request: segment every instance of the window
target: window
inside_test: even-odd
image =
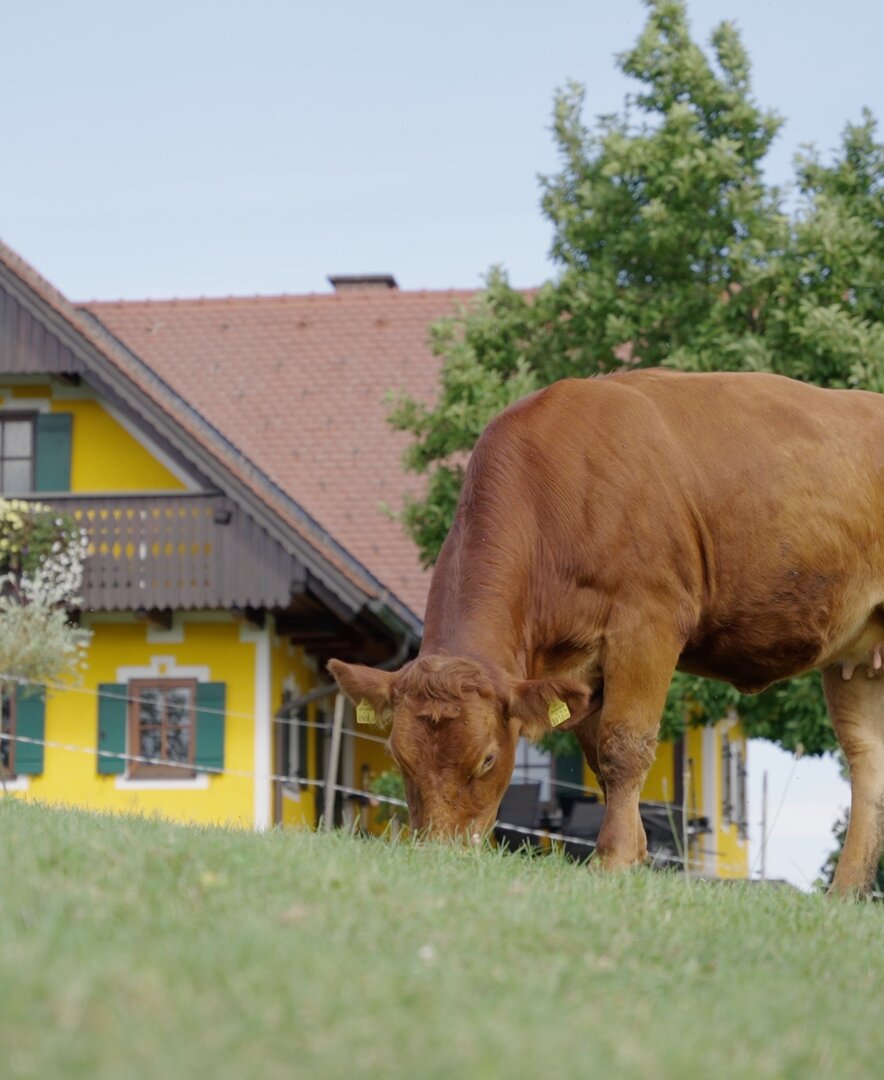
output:
[[[224,768],[226,690],[224,683],[204,682],[182,674],[176,678],[143,677],[122,683],[99,683],[98,691],[97,770],[99,774],[145,779],[190,780],[202,770],[218,773]],[[151,758],[153,765],[130,761],[133,756]]]
[[[307,710],[305,705],[293,713],[290,708],[289,702],[293,696],[290,691],[285,691],[282,708],[275,718],[277,724],[279,755],[279,772],[291,781],[297,781],[308,775],[307,769],[308,761],[308,733]]]
[[[740,839],[745,839],[748,834],[747,773],[745,755],[737,742],[733,742],[723,733],[722,738],[722,814],[724,825],[736,825]]]
[[[16,733],[16,702],[8,693],[2,693],[2,721],[0,721],[0,732],[4,737],[0,739],[0,775],[5,779],[13,779],[16,775],[15,752],[17,744],[14,740]]]
[[[738,818],[736,823],[738,827],[738,835],[741,840],[746,840],[748,836],[748,794],[747,769],[745,753],[740,753],[738,757],[737,768],[737,800]]]
[[[729,824],[733,821],[735,812],[733,787],[732,750],[730,739],[724,733],[721,740],[721,770],[722,792],[722,816],[725,824]]]
[[[35,453],[34,416],[18,414],[5,414],[0,417],[0,490],[4,494],[22,494],[34,491],[34,473]]]
[[[133,756],[152,759],[150,764],[138,761],[131,761],[130,773],[133,777],[185,779],[194,776],[194,724],[196,680],[156,680],[152,681],[135,681],[130,684],[131,695],[130,716],[130,745]]]

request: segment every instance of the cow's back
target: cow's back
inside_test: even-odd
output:
[[[518,545],[533,553],[535,573],[551,584],[554,567],[573,567],[606,604],[640,605],[656,595],[681,606],[686,638],[683,667],[728,679],[748,690],[808,668],[840,652],[884,599],[884,399],[868,392],[826,390],[773,375],[725,373],[689,374],[650,370],[596,379],[563,381],[513,406],[492,423],[480,442],[470,468],[467,504],[500,507],[499,522],[517,519]],[[509,478],[505,486],[488,463],[500,465]]]

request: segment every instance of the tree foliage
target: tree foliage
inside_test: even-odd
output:
[[[391,414],[391,424],[414,435],[405,466],[427,476],[426,494],[407,503],[403,519],[426,565],[432,565],[452,520],[468,451],[491,416],[527,393],[558,378],[657,364],[692,371],[725,370],[771,371],[827,386],[884,391],[884,151],[869,113],[847,127],[835,159],[826,165],[812,149],[798,156],[792,200],[765,180],[762,163],[782,123],[775,113],[762,109],[752,98],[749,59],[733,24],[723,23],[711,35],[711,58],[691,38],[683,0],[647,0],[648,19],[634,47],[617,58],[618,67],[639,85],[619,114],[598,117],[592,128],[584,123],[585,90],[572,82],[554,100],[553,131],[561,162],[559,172],[542,180],[542,210],[552,227],[556,276],[529,294],[513,290],[500,267],[490,270],[484,291],[454,318],[434,326],[431,345],[443,361],[440,395],[433,407],[402,398]],[[678,675],[664,715],[664,731],[672,736],[687,724],[714,721],[733,708],[750,732],[817,754],[835,745],[816,676],[777,686],[754,699],[741,698],[731,687]]]

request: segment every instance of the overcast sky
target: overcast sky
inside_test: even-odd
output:
[[[0,236],[73,300],[326,291],[328,273],[390,272],[407,289],[479,286],[490,264],[503,264],[516,286],[536,285],[554,272],[546,258],[551,232],[540,214],[538,176],[557,168],[549,127],[554,91],[573,78],[587,87],[587,119],[619,109],[629,85],[614,67],[614,54],[633,45],[646,14],[640,0],[450,0],[445,4],[341,0],[333,3],[154,0],[149,4],[104,0],[1,0],[4,53],[0,73],[6,105],[0,135]],[[766,166],[770,180],[789,181],[792,156],[802,143],[813,143],[828,157],[847,121],[859,120],[863,105],[884,116],[884,81],[881,77],[884,7],[879,0],[695,0],[689,6],[695,36],[705,44],[713,26],[726,17],[737,21],[753,62],[755,98],[788,121]],[[757,753],[752,785],[769,763],[773,808],[788,777],[793,776],[769,861],[773,871],[803,883],[812,880],[830,843],[827,823],[846,801],[830,764],[818,782],[813,763],[776,763]],[[800,836],[823,833],[816,849]],[[790,853],[777,855],[783,836]]]

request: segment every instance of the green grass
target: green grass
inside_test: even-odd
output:
[[[706,884],[648,871],[606,878],[565,862],[290,832],[262,836],[28,806],[8,798],[0,802],[0,1075],[17,1078],[284,1077],[841,1077],[881,1075],[884,1059],[884,906],[851,905],[774,887]]]

